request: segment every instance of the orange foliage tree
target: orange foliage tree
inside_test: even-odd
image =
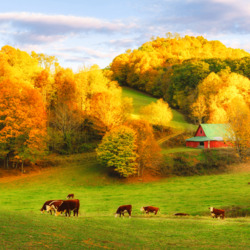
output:
[[[0,146],[2,156],[6,158],[7,164],[10,157],[14,157],[18,161],[23,162],[25,159],[34,160],[37,156],[42,154],[46,148],[45,140],[46,134],[46,114],[42,97],[39,91],[34,88],[34,78],[41,70],[36,59],[30,57],[27,53],[14,48],[10,46],[5,46],[1,49],[0,56]]]
[[[159,173],[160,167],[162,163],[162,158],[161,149],[154,137],[153,130],[152,126],[146,121],[142,120],[131,120],[126,123],[126,125],[134,130],[136,134],[136,148],[137,158],[138,168],[137,166],[138,171],[137,172],[138,176],[142,176],[145,172],[145,170],[152,173],[157,174]]]
[[[46,138],[46,112],[45,112],[41,95],[37,90],[24,85],[22,87],[21,82],[8,78],[0,82],[0,118],[1,116],[0,125],[0,142],[3,156],[8,158],[10,154],[14,155],[16,159],[20,159],[23,163],[24,159],[35,160],[37,156],[43,154],[46,148],[45,140]]]

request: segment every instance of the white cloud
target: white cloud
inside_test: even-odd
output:
[[[9,23],[13,27],[25,27],[25,29],[30,29],[37,33],[41,32],[48,33],[52,30],[56,33],[61,33],[77,31],[86,31],[109,32],[122,32],[129,29],[136,28],[136,25],[132,23],[125,24],[118,20],[110,21],[105,20],[96,18],[88,17],[69,16],[63,15],[47,15],[39,13],[31,13],[23,12],[19,13],[13,12],[8,13],[0,13],[0,24],[4,24]]]

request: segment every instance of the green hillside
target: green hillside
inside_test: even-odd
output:
[[[133,89],[128,87],[124,87],[122,88],[123,92],[123,97],[129,97],[133,99],[133,109],[134,107],[133,116],[135,117],[139,117],[139,112],[142,107],[148,105],[153,102],[157,102],[157,98],[155,98],[149,95],[139,91]],[[187,129],[192,131],[193,130],[197,127],[193,125],[187,122],[186,122],[185,118],[181,113],[176,110],[172,109],[173,117],[173,118],[169,125],[171,127],[184,130]]]
[[[50,168],[37,175],[7,182],[0,178],[0,205],[1,209],[0,224],[0,243],[2,249],[40,249],[44,248],[73,249],[87,248],[96,249],[104,248],[109,249],[140,249],[219,248],[247,249],[250,244],[249,235],[250,231],[249,222],[249,217],[229,218],[227,211],[225,220],[212,219],[209,214],[208,207],[213,206],[219,208],[246,208],[249,203],[249,173],[244,173],[164,179],[158,182],[126,184],[123,180],[115,179],[108,176],[105,169],[98,164],[92,155],[77,155],[68,157],[58,158],[59,167]],[[78,218],[73,217],[67,218],[63,216],[56,217],[48,214],[41,214],[39,210],[45,201],[51,199],[65,199],[68,193],[74,193],[76,198],[80,200],[80,214]],[[133,204],[132,219],[114,218],[114,214],[118,206],[125,204]],[[151,205],[160,207],[160,214],[156,216],[152,215],[147,216],[140,213],[140,206]],[[188,212],[191,216],[184,218],[177,218],[173,214],[177,212]]]

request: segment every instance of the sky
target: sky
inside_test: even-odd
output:
[[[166,37],[167,32],[178,33],[182,36],[202,36],[208,40],[219,40],[228,47],[244,49],[250,53],[250,0],[104,0],[8,0],[1,2],[0,17],[0,46],[9,45],[29,53],[33,51],[56,57],[61,66],[71,68],[75,71],[96,64],[101,68],[108,67],[115,57],[129,49],[136,49],[153,37]]]

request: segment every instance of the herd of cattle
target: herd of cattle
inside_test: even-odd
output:
[[[73,211],[73,216],[77,215],[78,216],[80,205],[80,203],[78,199],[74,199],[74,194],[70,194],[67,196],[67,200],[49,200],[45,202],[40,210],[43,214],[45,210],[46,211],[51,214],[54,212],[56,216],[61,215],[59,214],[65,213],[65,215],[70,217],[71,211]],[[132,205],[121,205],[123,206],[119,206],[115,214],[115,217],[123,215],[123,217],[125,212],[129,213],[129,217],[131,217],[132,211]],[[218,209],[211,207],[209,209],[213,218],[219,218],[224,219],[225,217],[225,210]],[[160,209],[158,207],[150,206],[144,206],[146,207],[141,207],[141,211],[147,213],[145,214],[153,213],[156,215]],[[184,213],[176,213],[175,216],[187,216],[190,214]]]

